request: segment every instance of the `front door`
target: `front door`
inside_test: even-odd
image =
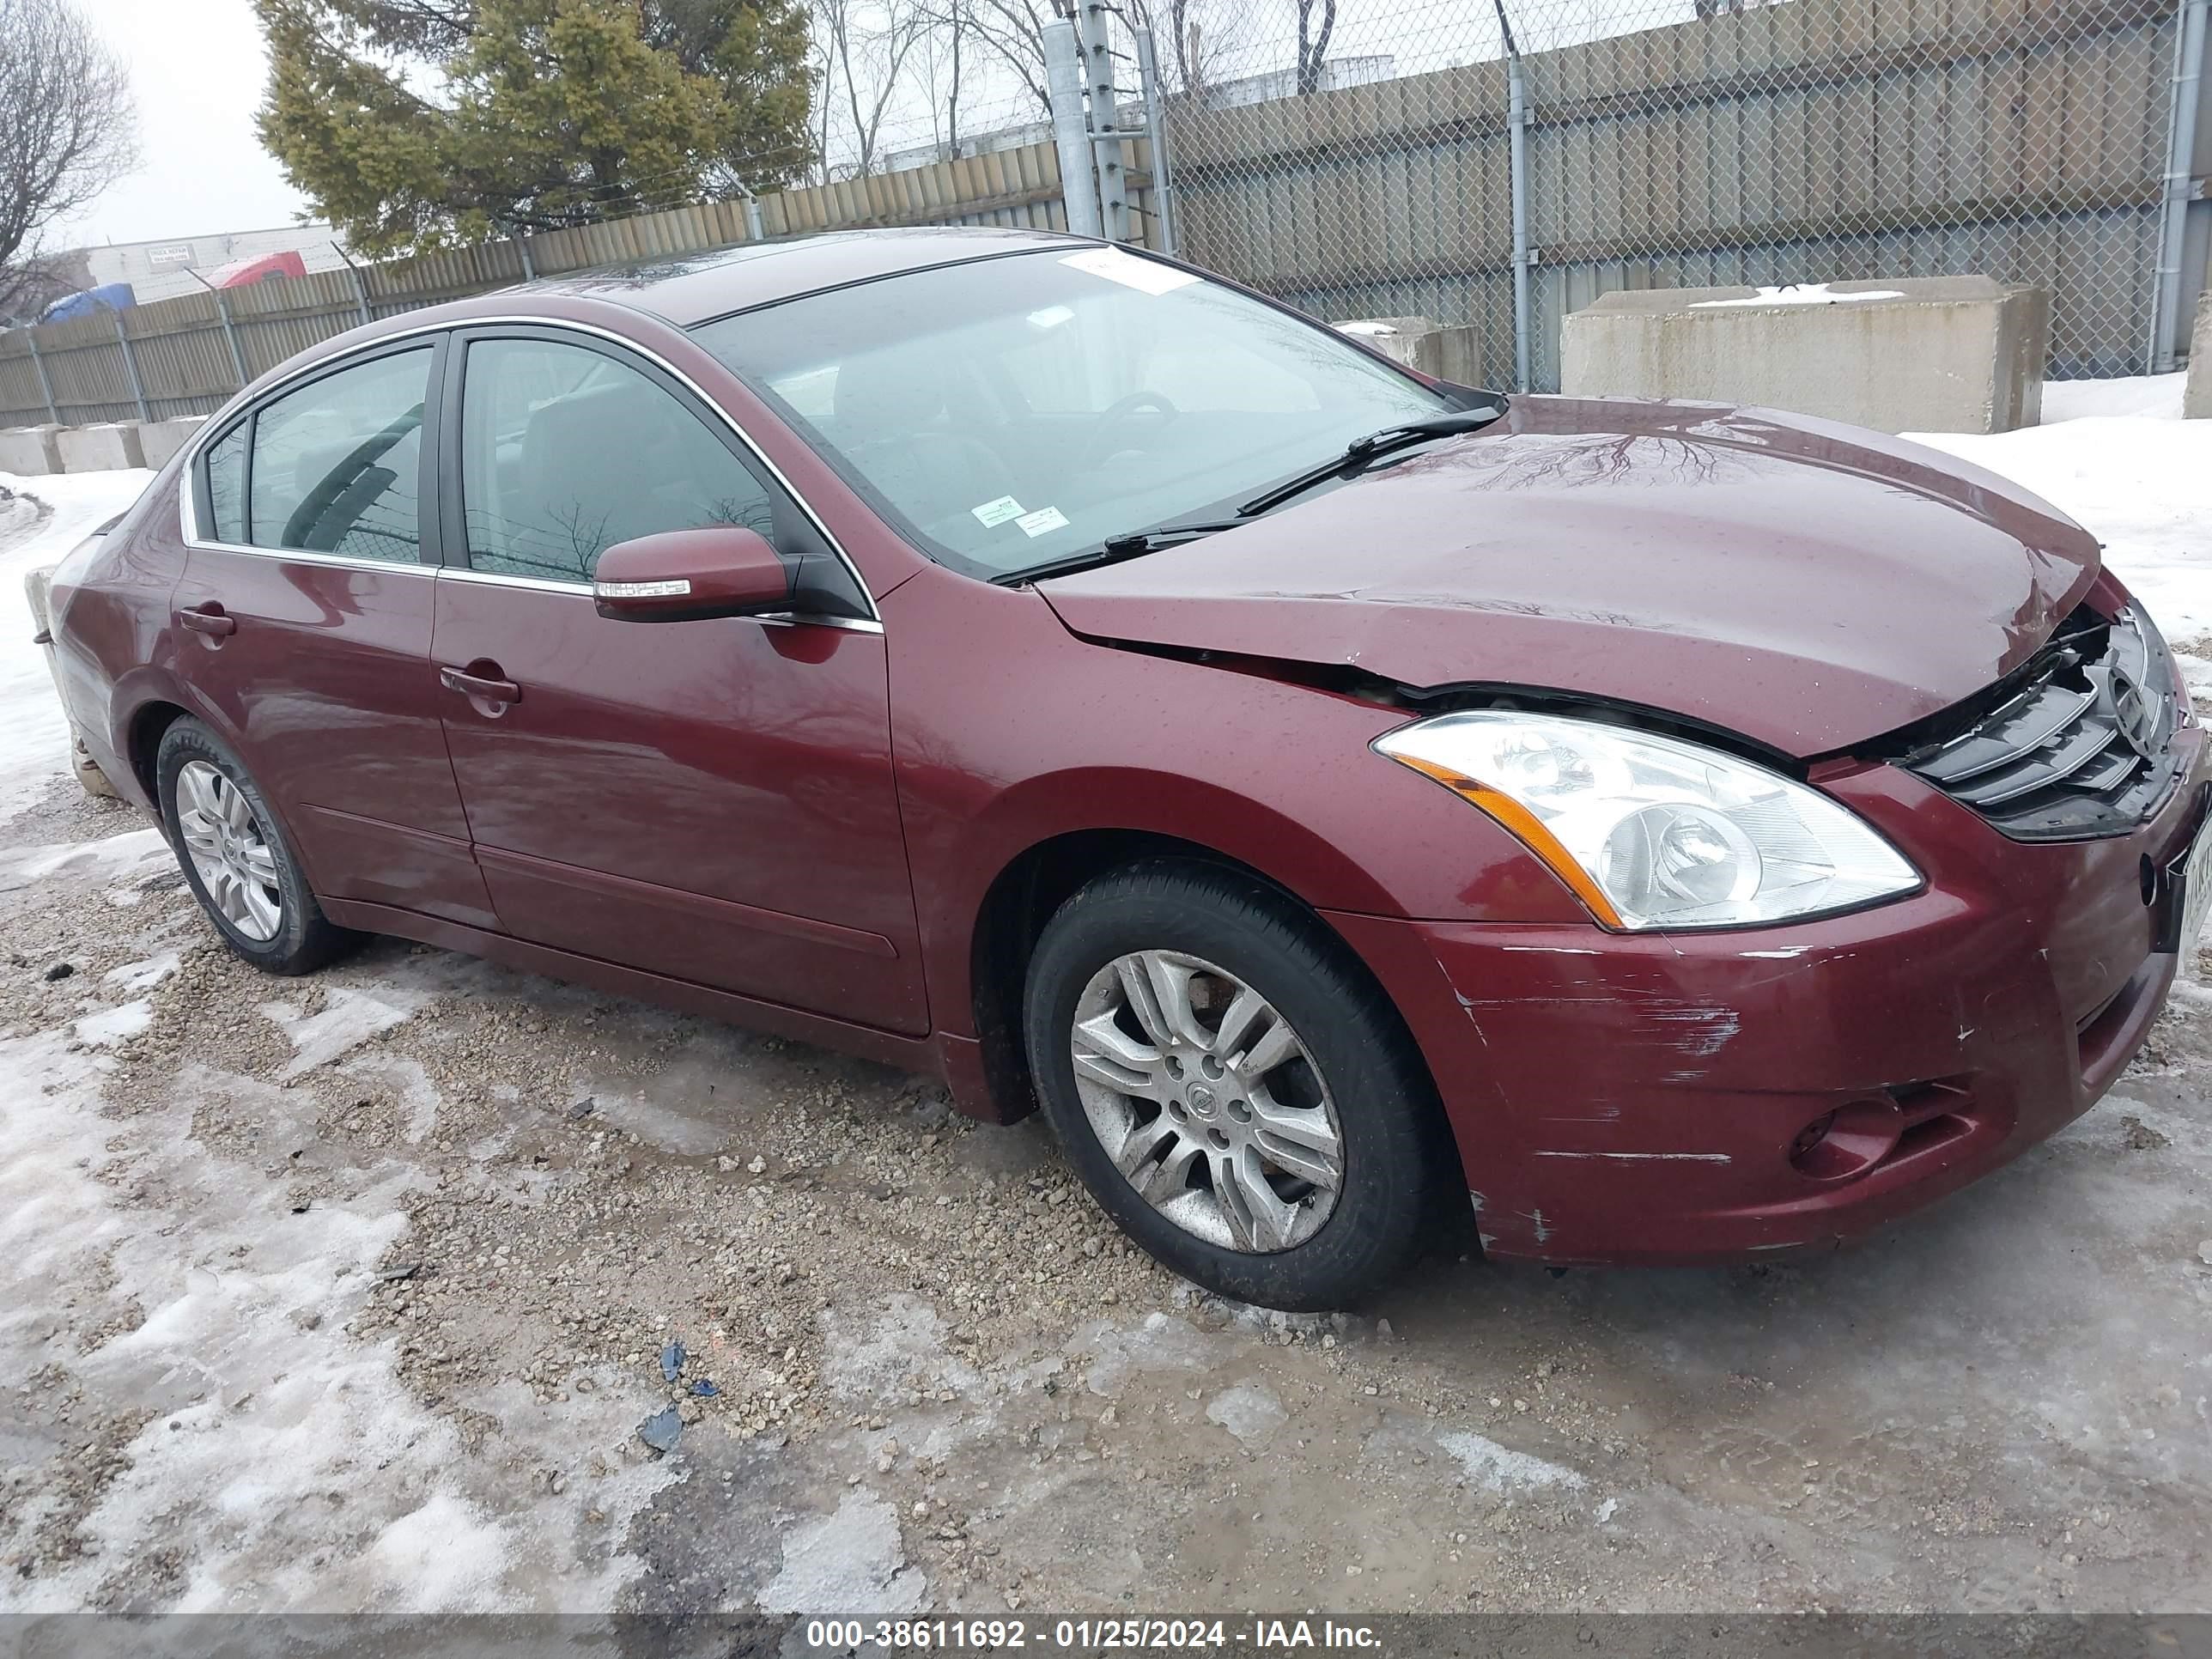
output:
[[[425,562],[425,438],[443,347],[416,339],[352,359],[255,407],[209,446],[194,469],[195,532],[173,603],[180,672],[269,793],[321,895],[418,910],[483,927],[495,925],[490,902],[469,848],[467,827],[446,747],[429,652],[435,591],[434,562]]]
[[[444,723],[478,860],[505,930],[535,942],[901,1033],[927,1030],[916,927],[890,760],[885,643],[857,584],[801,511],[689,393],[642,360],[574,336],[522,329],[477,333],[448,391],[447,567],[439,579],[433,653],[445,682]],[[589,584],[600,551],[631,537],[717,523],[757,528],[800,568],[811,621],[732,617],[645,624],[600,617]]]

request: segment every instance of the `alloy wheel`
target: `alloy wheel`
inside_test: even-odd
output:
[[[174,784],[178,828],[202,885],[216,910],[244,936],[258,943],[275,938],[283,922],[282,888],[275,854],[247,798],[223,772],[206,761],[191,760],[179,769]]]
[[[1224,1249],[1258,1254],[1290,1249],[1315,1235],[1331,1214],[1343,1185],[1343,1143],[1335,1107],[1324,1077],[1290,1023],[1254,988],[1222,968],[1194,956],[1170,951],[1145,951],[1118,957],[1087,982],[1075,1011],[1070,1041],[1077,1088],[1088,1122],[1113,1163],[1139,1195],[1183,1231]]]

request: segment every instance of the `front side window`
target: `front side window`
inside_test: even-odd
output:
[[[1109,247],[996,258],[921,270],[775,304],[695,328],[699,342],[755,387],[893,522],[939,560],[975,576],[998,577],[1082,552],[1114,536],[1179,519],[1210,517],[1324,459],[1351,441],[1385,426],[1455,410],[1451,398],[1383,364],[1328,330],[1191,273]]]
[[[420,557],[418,506],[422,428],[432,349],[426,347],[386,356],[327,374],[261,407],[252,422],[249,541],[256,547],[311,550],[386,562],[416,562]],[[210,480],[220,538],[223,511],[212,453]]]
[[[740,526],[775,539],[771,499],[748,468],[676,397],[638,369],[594,349],[539,339],[494,339],[469,347],[463,396],[463,495],[470,565],[477,570],[558,580],[588,581],[601,552],[610,545],[653,533],[722,525]]]

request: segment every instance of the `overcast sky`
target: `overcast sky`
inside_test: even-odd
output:
[[[254,134],[253,117],[264,91],[265,60],[259,29],[247,0],[78,0],[82,10],[128,64],[138,112],[143,165],[105,193],[88,215],[52,233],[50,246],[143,240],[271,228],[293,223],[304,205]]]

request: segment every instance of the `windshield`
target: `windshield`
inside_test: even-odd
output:
[[[771,305],[696,328],[695,337],[771,402],[881,512],[940,562],[986,580],[1060,561],[1134,530],[1223,511],[1382,427],[1453,410],[1457,404],[1328,330],[1183,270],[1109,247],[1088,246],[931,268]]]

